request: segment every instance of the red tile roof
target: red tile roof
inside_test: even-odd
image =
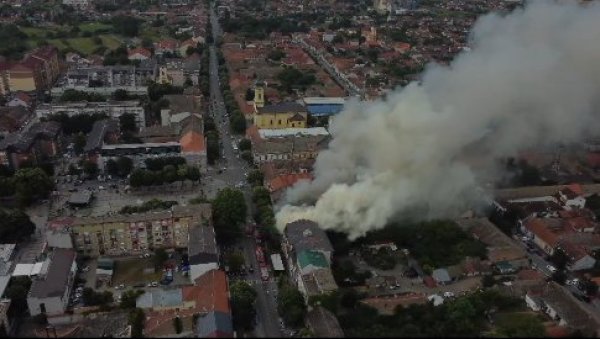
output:
[[[309,173],[298,173],[294,174],[290,174],[278,176],[276,177],[268,183],[268,188],[271,193],[273,193],[286,188],[291,187],[301,180],[312,180],[312,175]]]
[[[204,136],[200,133],[190,130],[181,137],[180,141],[182,153],[200,153],[205,151],[205,147]]]
[[[546,277],[541,272],[537,270],[527,269],[523,269],[517,273],[518,280],[542,280]]]
[[[534,218],[526,222],[525,226],[529,231],[542,240],[550,246],[555,247],[558,243],[559,237],[559,233],[554,231],[549,228],[544,219],[538,218]]]
[[[148,58],[150,58],[152,54],[151,53],[150,51],[144,48],[140,47],[133,49],[128,52],[128,56],[130,57],[136,54],[140,54]]]
[[[423,278],[423,282],[427,287],[431,288],[435,288],[437,285],[434,279],[430,276],[427,276]]]
[[[147,312],[145,328],[144,330],[145,334],[151,337],[153,333],[161,330],[167,323],[171,326],[172,319],[177,313],[182,318],[192,317],[195,313],[207,313],[213,311],[217,311],[230,314],[230,310],[229,301],[227,280],[224,272],[220,270],[211,270],[196,279],[194,286],[185,286],[182,288],[183,300],[186,303],[192,303],[193,307],[185,309],[180,309],[178,313],[174,310],[156,311]]]

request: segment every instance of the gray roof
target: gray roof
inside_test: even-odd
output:
[[[42,298],[59,296],[63,296],[66,289],[71,268],[75,259],[75,251],[68,249],[55,249],[52,255],[47,274],[34,280],[31,286],[29,296],[37,298]]]
[[[254,147],[254,152],[260,154],[284,154],[293,152],[297,153],[304,152],[316,152],[326,147],[330,137],[326,135],[316,135],[318,136],[309,135],[301,136],[295,135],[276,138],[268,139],[263,142],[257,143]]]
[[[333,250],[332,246],[325,232],[314,222],[306,219],[302,219],[287,224],[285,228],[285,236],[295,249],[296,253],[298,253],[304,250],[319,250],[328,252],[332,252]]]
[[[88,152],[99,149],[103,146],[105,135],[110,132],[116,132],[119,130],[118,121],[110,119],[106,119],[104,120],[96,121],[93,126],[92,131],[87,135],[86,142],[84,149],[85,152]]]
[[[41,138],[53,139],[58,135],[61,129],[60,123],[53,121],[49,121],[45,122],[40,122],[33,124],[29,129],[7,135],[6,138],[0,141],[0,149],[12,148],[18,151],[25,151],[29,149],[35,141],[36,139]]]
[[[0,298],[4,296],[3,295],[6,289],[11,278],[11,276],[9,275],[0,275]]]
[[[300,112],[307,112],[307,108],[301,105],[296,102],[282,102],[277,104],[269,105],[259,108],[258,109],[258,114],[269,113],[277,113]]]
[[[175,288],[166,290],[160,289],[154,290],[145,293],[139,297],[136,302],[136,307],[143,308],[168,307],[174,307],[179,306],[183,304],[183,296],[181,288]]]
[[[84,205],[89,204],[92,198],[92,192],[88,190],[82,190],[71,194],[69,197],[68,203],[70,204],[77,205]]]
[[[449,275],[448,271],[444,268],[439,268],[441,269],[437,269],[432,272],[432,276],[436,282],[447,282],[451,281],[450,275]]]
[[[344,333],[335,315],[326,309],[320,306],[317,306],[311,311],[307,313],[306,319],[310,328],[313,332],[315,337],[344,338]]]
[[[212,311],[202,317],[199,317],[197,321],[196,332],[196,337],[203,338],[211,337],[215,337],[215,332],[219,332],[219,336],[228,335],[233,336],[233,329],[232,320],[230,315],[226,313],[216,311]]]
[[[209,225],[199,225],[197,224],[189,228],[188,251],[190,264],[198,264],[214,262],[218,262],[217,247],[215,237],[214,228]]]

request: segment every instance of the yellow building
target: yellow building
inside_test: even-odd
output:
[[[259,108],[260,108],[264,107],[265,103],[265,83],[263,82],[257,82],[254,89],[254,103],[255,111]]]
[[[188,244],[188,232],[190,227],[207,222],[211,219],[211,210],[209,204],[189,206],[175,206],[170,210],[158,212],[149,212],[141,214],[129,214],[98,217],[87,217],[75,219],[71,225],[71,231],[74,247],[83,254],[91,256],[135,254],[144,253],[159,248],[186,248]]]
[[[254,116],[254,123],[258,129],[271,129],[294,128],[306,128],[307,124],[307,111],[305,107],[295,102],[284,102],[278,104],[261,107],[257,107]]]

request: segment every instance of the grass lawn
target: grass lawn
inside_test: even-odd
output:
[[[79,25],[79,29],[84,32],[91,32],[93,33],[97,31],[104,30],[108,30],[112,28],[112,26],[111,25],[97,22],[93,22],[89,23],[86,23]]]
[[[46,34],[49,30],[47,28],[27,27],[20,27],[18,28],[26,34],[27,34],[29,38],[45,38]]]
[[[133,259],[119,260],[115,261],[115,270],[113,280],[113,287],[122,284],[129,286],[139,283],[146,283],[154,281],[158,281],[161,279],[163,272],[159,271],[151,274],[144,274],[143,269],[153,267],[153,263],[152,258],[131,258]]]
[[[100,36],[103,42],[103,45],[110,49],[114,49],[118,48],[121,44],[121,41],[114,35],[102,35]]]

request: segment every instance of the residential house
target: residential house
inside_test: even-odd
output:
[[[330,139],[328,136],[316,135],[318,136],[294,136],[268,139],[266,141],[254,144],[252,150],[254,161],[257,164],[278,160],[284,160],[289,162],[302,161],[316,158],[320,151],[326,147]]]
[[[280,199],[285,191],[289,188],[293,186],[300,181],[310,181],[314,177],[309,173],[292,173],[278,176],[271,180],[265,182],[265,185],[269,192],[273,201],[276,202]]]
[[[584,335],[596,334],[600,328],[600,324],[596,319],[588,313],[589,311],[581,305],[579,301],[564,288],[554,282],[549,282],[535,288],[530,289],[525,296],[525,300],[528,307],[535,311],[541,311],[545,313],[552,319],[558,322],[559,326],[564,326],[574,330],[580,330]]]
[[[196,324],[195,333],[196,337],[215,337],[231,335],[231,309],[229,303],[229,294],[226,273],[220,270],[210,270],[195,280],[192,286],[175,287],[169,291],[174,296],[167,307],[147,308],[146,313],[146,322],[144,328],[144,334],[149,337],[155,337],[161,335],[167,335],[174,336],[173,318],[178,316],[184,321],[193,321],[195,314],[199,315]]]
[[[128,51],[128,59],[131,60],[146,60],[151,59],[152,55],[151,51],[141,47],[137,47],[139,48],[132,49]]]
[[[0,136],[5,138],[8,134],[17,132],[25,127],[30,122],[34,115],[25,107],[18,105],[19,106],[5,107],[0,107]]]
[[[555,250],[559,248],[571,259],[567,267],[572,270],[580,270],[592,268],[596,264],[592,254],[595,250],[600,249],[600,235],[583,232],[577,232],[577,230],[571,227],[572,224],[562,219],[552,218],[533,218],[526,222],[524,226],[527,235],[532,238],[534,243],[545,252],[549,255],[554,254]]]
[[[286,225],[283,238],[282,245],[284,256],[288,262],[288,266],[291,275],[300,290],[306,298],[311,296],[336,290],[337,286],[331,272],[330,267],[333,249],[324,231],[318,227],[317,223],[307,220],[298,220]]]
[[[1,96],[5,96],[9,94],[10,90],[9,77],[9,73],[11,66],[11,64],[4,62],[0,62],[0,94]]]
[[[582,193],[580,187],[578,190],[577,185],[572,185],[566,187],[559,191],[555,196],[557,200],[564,208],[568,210],[573,209],[580,209],[585,207],[585,202],[586,200]]]
[[[179,42],[177,40],[171,39],[164,39],[154,44],[155,50],[155,54],[160,55],[164,54],[165,53],[174,53],[178,51]]]
[[[188,48],[195,48],[197,44],[197,42],[192,39],[189,39],[181,43],[178,50],[179,50],[179,54],[184,57],[187,56],[187,52]]]
[[[195,332],[196,338],[230,338],[234,337],[234,332],[231,314],[218,311],[212,311],[198,318]]]
[[[76,256],[74,250],[64,249],[55,249],[44,263],[40,273],[34,278],[29,292],[27,296],[27,303],[30,315],[33,316],[40,314],[45,314],[49,316],[62,314],[66,311],[77,268],[75,260]]]
[[[214,228],[211,224],[212,219],[211,214],[211,204],[201,204],[195,206],[202,211],[204,223],[200,223],[190,226],[188,233],[188,258],[190,266],[190,279],[194,281],[207,272],[213,269],[218,269],[219,265],[219,254],[215,236]]]
[[[58,122],[49,121],[47,122],[41,122],[33,124],[27,128],[14,133],[8,134],[4,139],[0,140],[0,164],[6,165],[14,169],[20,168],[21,164],[25,162],[32,162],[35,164],[43,163],[58,155],[62,148],[62,140],[63,138],[61,126]]]
[[[278,104],[263,106],[265,107],[257,107],[254,117],[254,123],[259,129],[292,128],[305,128],[307,121],[307,111],[305,107],[295,102],[284,102]]]
[[[509,262],[513,267],[517,268],[529,266],[529,263],[526,251],[486,218],[464,218],[456,221],[458,225],[466,231],[472,234],[473,237],[486,245],[488,252],[488,259],[492,265],[501,262]]]
[[[440,268],[438,269],[437,269],[432,272],[432,276],[435,281],[438,285],[444,285],[448,284],[452,282],[452,280],[446,268]]]
[[[15,107],[19,106],[23,107],[27,109],[30,109],[34,103],[32,97],[25,93],[26,92],[21,92],[19,91],[14,94],[11,99],[7,104],[8,107]]]

